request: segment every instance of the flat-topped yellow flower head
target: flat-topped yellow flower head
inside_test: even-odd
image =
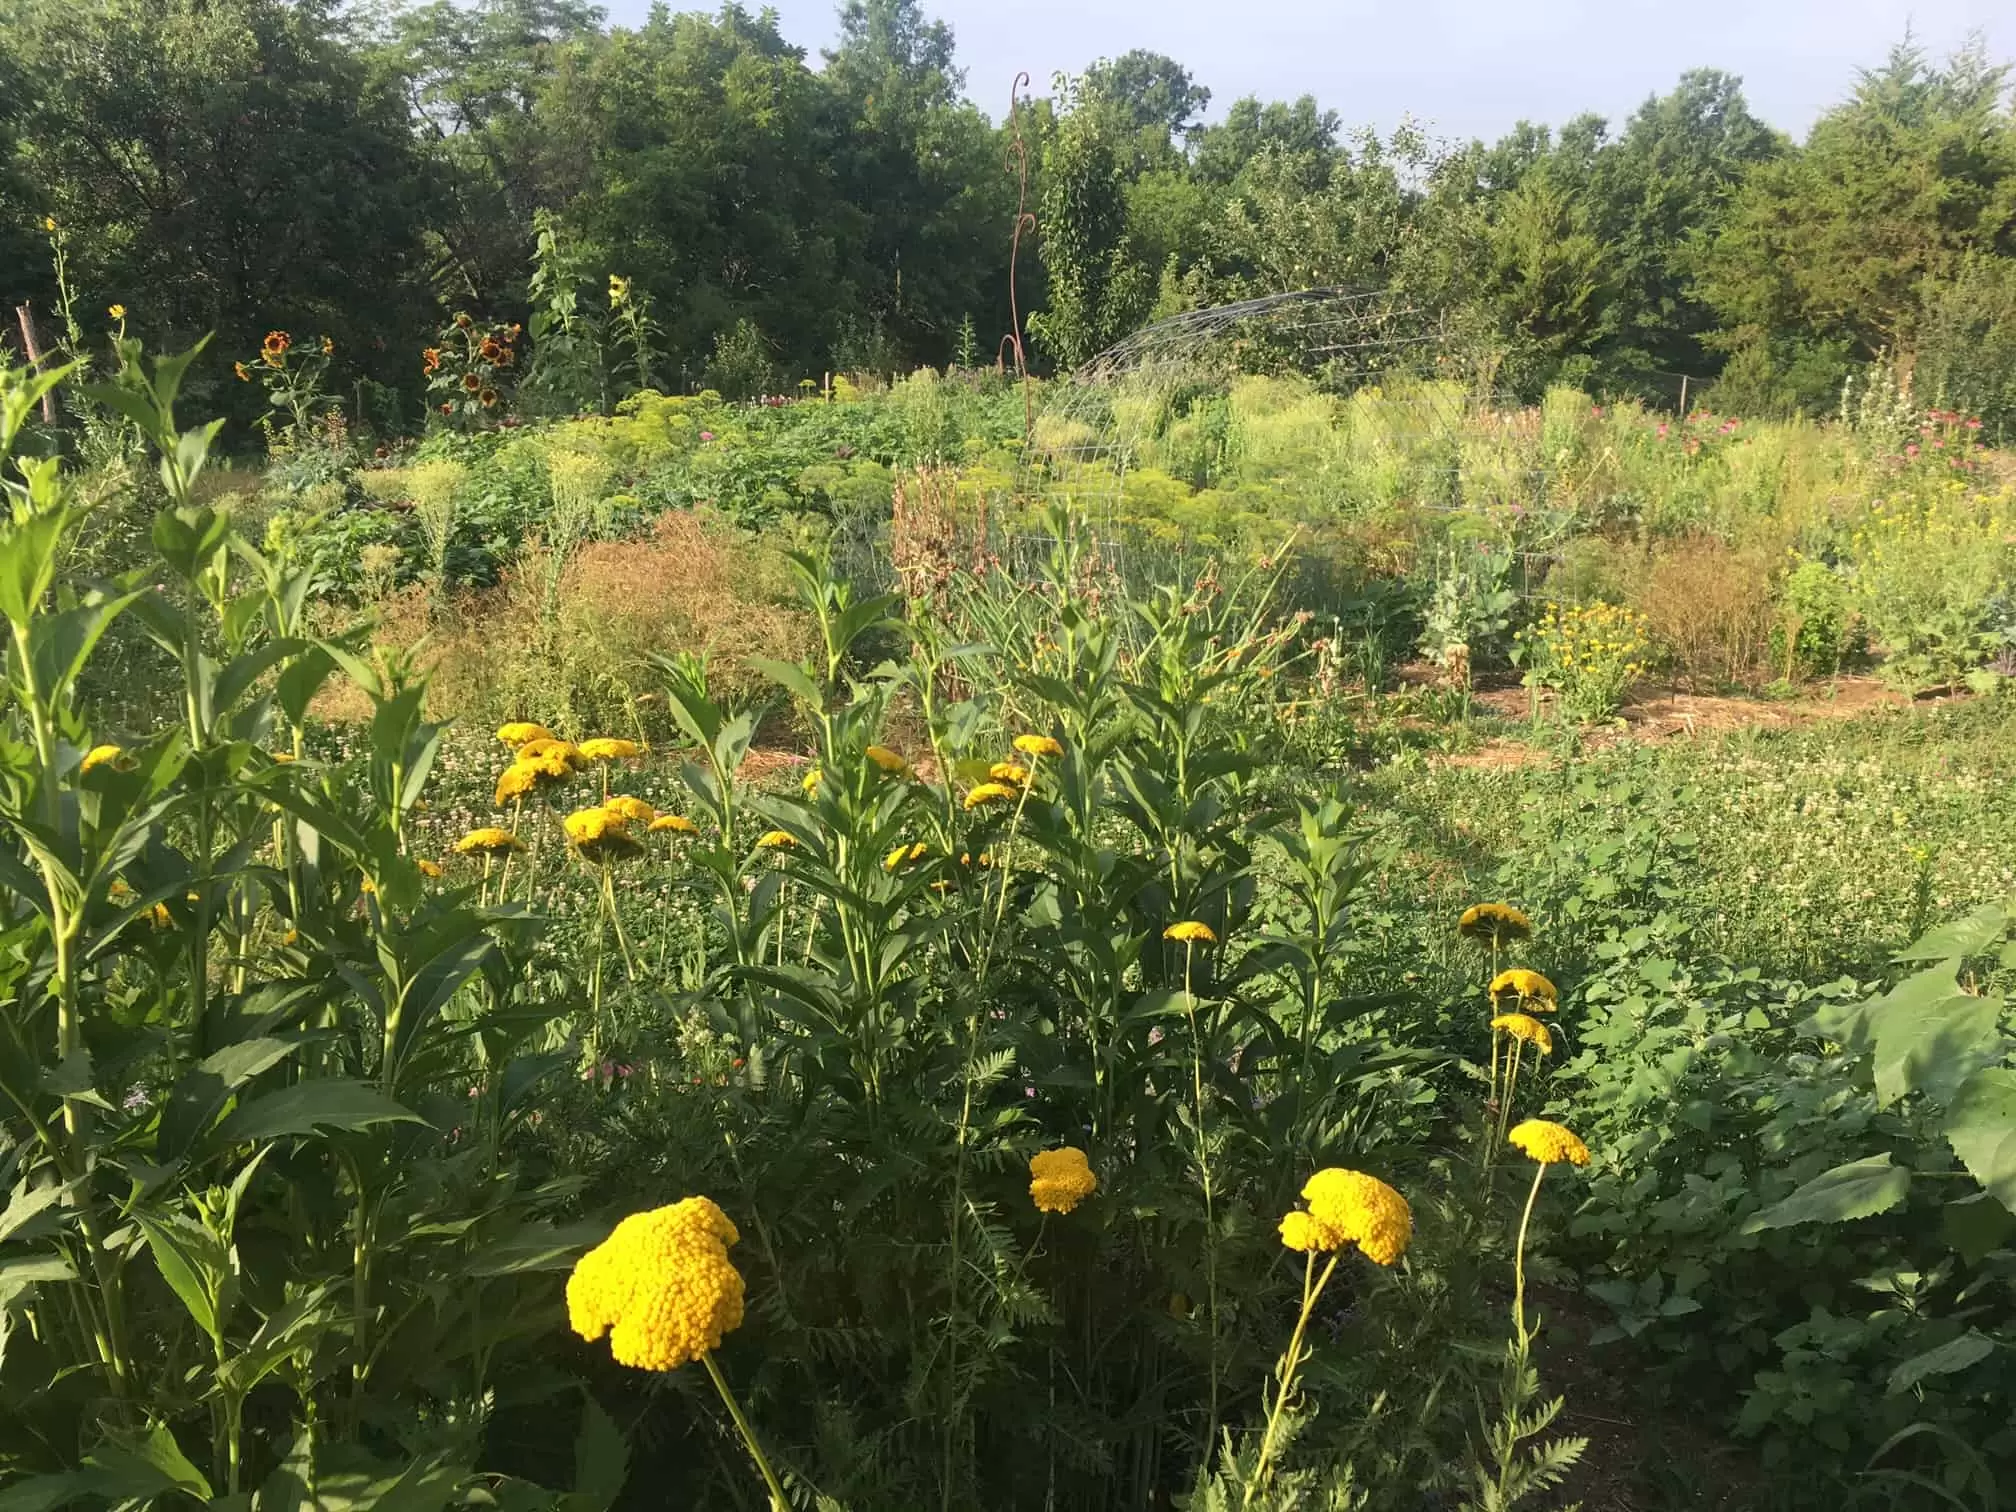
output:
[[[1037,1208],[1046,1213],[1068,1214],[1098,1187],[1097,1178],[1090,1170],[1086,1154],[1081,1148],[1067,1146],[1058,1149],[1039,1152],[1030,1161],[1030,1195]]]
[[[1590,1152],[1582,1140],[1563,1125],[1543,1119],[1528,1119],[1509,1130],[1508,1141],[1542,1165],[1561,1163],[1585,1166],[1590,1162]]]
[[[990,781],[973,787],[964,797],[964,807],[970,810],[992,803],[1013,801],[1018,795],[1017,789],[1002,783]]]
[[[884,773],[890,775],[907,775],[910,770],[909,764],[905,758],[895,751],[885,746],[871,744],[865,748],[864,755]]]
[[[1308,1240],[1336,1238],[1336,1243],[1310,1244],[1312,1248],[1334,1249],[1351,1242],[1372,1261],[1384,1266],[1396,1265],[1411,1241],[1413,1226],[1410,1206],[1397,1190],[1367,1174],[1341,1168],[1325,1168],[1314,1173],[1301,1191],[1314,1227],[1297,1226],[1296,1237]],[[1291,1234],[1283,1229],[1284,1244]]]
[[[1542,1055],[1551,1054],[1553,1046],[1552,1036],[1546,1025],[1538,1019],[1522,1012],[1495,1016],[1489,1025],[1494,1031],[1506,1033],[1517,1039],[1533,1045]]]
[[[549,728],[537,723],[524,721],[516,721],[502,724],[496,732],[497,738],[504,743],[515,748],[520,748],[533,741],[555,738]]]
[[[603,808],[621,818],[628,824],[649,827],[657,817],[656,809],[645,800],[627,795],[613,795],[604,801]]]
[[[100,744],[90,749],[83,757],[78,770],[80,776],[88,773],[100,766],[107,765],[119,766],[124,763],[126,754],[124,748],[115,744]]]
[[[793,849],[799,844],[797,838],[784,830],[772,830],[763,834],[756,843],[759,848],[768,849]]]
[[[562,822],[568,839],[582,855],[592,860],[605,861],[633,853],[637,847],[623,816],[600,806],[571,812]]]
[[[1491,902],[1472,905],[1459,918],[1459,932],[1462,936],[1500,945],[1530,937],[1532,927],[1530,918],[1522,911],[1508,903]]]
[[[524,849],[522,845],[509,830],[498,827],[483,827],[470,831],[456,841],[453,848],[457,853],[467,855],[491,855]]]
[[[1558,1005],[1558,992],[1554,984],[1541,973],[1524,968],[1511,968],[1497,974],[1490,983],[1489,994],[1494,1003],[1507,996],[1514,996],[1534,1011],[1553,1012]]]
[[[1217,937],[1209,925],[1201,921],[1189,920],[1170,925],[1162,932],[1165,940],[1186,943],[1216,943]]]
[[[644,747],[636,742],[621,738],[595,737],[581,742],[578,747],[581,758],[590,762],[608,762],[639,757],[644,754]]]
[[[698,830],[697,825],[687,816],[675,814],[659,815],[650,821],[649,833],[663,833],[667,832],[688,835],[697,834]]]
[[[499,776],[495,792],[495,802],[500,807],[514,800],[521,800],[546,788],[564,783],[574,775],[573,767],[560,756],[547,755],[516,760]]]
[[[1015,750],[1031,757],[1051,756],[1056,758],[1064,753],[1061,743],[1051,736],[1026,732],[1015,737],[1012,743]]]
[[[740,1240],[736,1227],[710,1198],[690,1196],[681,1202],[624,1218],[606,1240],[578,1260],[565,1289],[570,1323],[575,1332],[591,1342],[608,1333],[612,1357],[621,1365],[668,1372],[717,1350],[724,1335],[738,1327],[744,1316],[744,1281],[727,1256],[728,1247]]]

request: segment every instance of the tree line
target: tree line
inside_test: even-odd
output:
[[[1318,284],[1388,289],[1438,313],[1489,355],[1498,383],[1523,393],[1560,379],[1670,400],[1683,377],[1745,410],[1830,409],[1849,373],[1880,358],[1910,369],[1925,400],[2016,420],[2016,130],[2007,69],[1974,44],[1941,61],[1906,42],[1857,78],[1800,143],[1756,117],[1730,74],[1693,71],[1617,124],[1586,113],[1557,128],[1523,123],[1496,142],[1440,143],[1417,127],[1352,130],[1315,100],[1240,99],[1207,124],[1210,90],[1178,62],[1143,50],[1096,62],[1008,110],[1008,81],[983,80],[993,113],[970,102],[949,29],[910,0],[844,0],[837,45],[815,60],[780,34],[775,14],[728,3],[709,15],[656,8],[639,27],[616,27],[584,0],[336,4],[329,0],[0,0],[0,296],[94,324],[116,302],[150,341],[173,345],[213,330],[223,353],[251,352],[269,327],[329,335],[364,407],[418,416],[418,350],[453,311],[525,319],[537,215],[572,244],[574,264],[622,272],[651,303],[663,348],[662,385],[785,383],[820,370],[993,363],[1011,323],[1006,262],[1018,206],[1034,213],[1017,289],[1035,364],[1066,369],[1158,314]]]

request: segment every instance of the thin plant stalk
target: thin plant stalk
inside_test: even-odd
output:
[[[1320,1277],[1314,1276],[1315,1253],[1306,1256],[1302,1307],[1286,1353],[1282,1358],[1277,1375],[1277,1389],[1264,1431],[1260,1450],[1252,1476],[1247,1482],[1241,1505],[1243,1509],[1251,1506],[1257,1490],[1264,1481],[1271,1459],[1284,1409],[1292,1393],[1293,1383],[1303,1358],[1302,1343],[1314,1306],[1335,1270],[1339,1258],[1335,1252],[1331,1254]]]
[[[1206,1130],[1206,1116],[1202,1072],[1204,1047],[1198,1022],[1192,980],[1195,941],[1185,940],[1184,1000],[1192,1035],[1193,1057],[1193,1086],[1198,1167],[1204,1200],[1207,1227],[1205,1250],[1207,1290],[1207,1323],[1209,1329],[1207,1443],[1215,1440],[1219,1414],[1219,1330],[1215,1201]]]
[[[746,1445],[770,1495],[772,1512],[788,1512],[789,1506],[779,1479],[770,1464],[744,1412],[715,1361],[710,1351],[701,1357],[717,1390]]]

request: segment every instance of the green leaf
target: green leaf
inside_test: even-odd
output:
[[[567,1512],[606,1512],[622,1491],[627,1476],[628,1454],[625,1436],[592,1396],[586,1400],[581,1426],[575,1442],[575,1478],[573,1491],[566,1499]]]
[[[1895,1208],[1903,1199],[1910,1184],[1911,1172],[1893,1164],[1887,1153],[1836,1167],[1810,1180],[1781,1201],[1751,1216],[1742,1227],[1744,1234],[1814,1222],[1843,1222],[1870,1216]]]
[[[220,1328],[216,1300],[223,1260],[216,1237],[184,1219],[138,1216],[137,1220],[160,1273],[206,1336],[216,1340]]]
[[[2016,1213],[2016,1069],[1993,1068],[1976,1071],[1960,1088],[1948,1106],[1945,1133],[1956,1154],[1982,1187],[2007,1209]]]
[[[1885,1106],[1912,1091],[1922,1091],[1940,1103],[1949,1101],[1969,1074],[2000,1056],[2000,999],[1964,994],[1950,980],[1945,995],[1915,994],[1909,999],[1879,1003],[1872,1016],[1875,1032],[1874,1073],[1878,1103]]]
[[[91,1477],[81,1471],[60,1474],[35,1476],[19,1481],[0,1492],[0,1512],[53,1512],[86,1494],[91,1488]]]
[[[1943,961],[1956,963],[1968,957],[1984,953],[1998,940],[2010,924],[2009,910],[2003,905],[1987,905],[1961,919],[1935,927],[1895,957],[1900,961]]]
[[[823,695],[809,674],[800,665],[769,658],[752,657],[748,659],[748,665],[785,688],[812,708],[817,709],[823,706]]]
[[[0,1257],[0,1306],[3,1306],[31,1286],[42,1282],[62,1282],[75,1280],[75,1272],[70,1262],[62,1256],[35,1256]]]
[[[1974,1192],[1945,1204],[1942,1210],[1941,1239],[1970,1265],[1976,1265],[1989,1254],[2004,1246],[2016,1232],[2016,1215],[1986,1192]]]
[[[1952,1374],[1968,1368],[1994,1352],[1994,1342],[1971,1327],[1966,1333],[1904,1361],[1893,1369],[1888,1380],[1888,1392],[1893,1395],[1903,1392],[1929,1376]]]
[[[162,1112],[156,1157],[165,1161],[180,1158],[200,1136],[242,1084],[284,1060],[299,1047],[300,1041],[273,1037],[257,1037],[228,1045],[179,1078]]]
[[[347,1131],[390,1122],[425,1122],[416,1114],[365,1083],[351,1079],[327,1078],[301,1082],[238,1106],[218,1127],[215,1137],[220,1145],[311,1134],[319,1130]]]
[[[178,1490],[207,1503],[213,1494],[209,1482],[185,1456],[167,1426],[156,1424],[143,1433],[110,1437],[85,1460],[97,1473],[93,1489],[113,1499],[150,1499]]]

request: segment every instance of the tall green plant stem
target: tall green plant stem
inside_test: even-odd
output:
[[[1547,1167],[1545,1162],[1536,1163],[1535,1176],[1523,1211],[1515,1248],[1515,1295],[1513,1308],[1515,1325],[1522,1347],[1530,1342],[1530,1334],[1525,1321],[1523,1308],[1525,1285],[1524,1254],[1530,1220]]]
[[[748,1449],[770,1495],[772,1512],[789,1512],[789,1506],[779,1479],[772,1468],[743,1410],[714,1359],[710,1351],[702,1356],[702,1360]]]
[[[1184,994],[1193,1047],[1193,1087],[1198,1168],[1206,1215],[1205,1257],[1206,1261],[1208,1348],[1208,1403],[1206,1444],[1215,1440],[1219,1414],[1219,1324],[1217,1270],[1218,1247],[1215,1220],[1215,1196],[1206,1130],[1206,1112],[1202,1072],[1204,1049],[1191,982],[1195,941],[1185,940]]]
[[[1288,1347],[1277,1373],[1277,1390],[1267,1421],[1253,1474],[1247,1482],[1241,1504],[1242,1509],[1250,1507],[1267,1474],[1285,1407],[1292,1393],[1293,1382],[1303,1358],[1302,1343],[1314,1306],[1335,1270],[1338,1260],[1336,1252],[1331,1253],[1320,1278],[1314,1278],[1315,1253],[1306,1256],[1302,1307]]]

